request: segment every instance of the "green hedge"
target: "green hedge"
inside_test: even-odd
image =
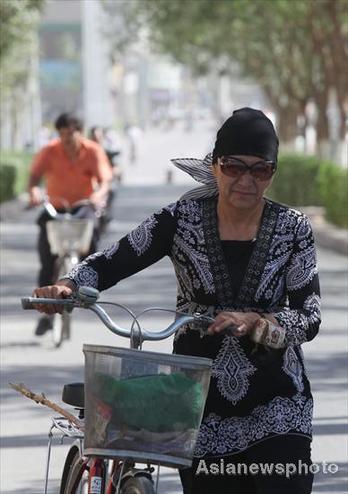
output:
[[[0,164],[0,203],[15,197],[15,187],[16,175],[17,169],[12,165],[6,165]]]
[[[321,160],[317,157],[292,154],[280,156],[277,171],[272,184],[269,190],[269,196],[275,200],[293,206],[325,206],[327,219],[332,222],[341,227],[348,228],[348,222],[347,218],[348,200],[348,170],[341,167],[334,163]]]
[[[280,156],[278,168],[268,195],[275,200],[293,206],[325,206],[328,220],[343,228],[348,228],[348,170],[339,166],[334,163],[321,160],[317,157],[292,154]],[[0,202],[10,199],[26,190],[29,168],[33,154],[24,152],[1,152],[0,159]]]
[[[333,223],[345,228],[348,228],[348,170],[324,162],[321,166],[319,172],[318,180],[322,198],[325,206],[327,219]]]
[[[22,152],[1,151],[0,158],[0,202],[11,199],[26,190],[29,172],[29,169],[32,158],[32,153]]]

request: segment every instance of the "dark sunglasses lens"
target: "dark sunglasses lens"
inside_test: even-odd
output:
[[[242,161],[237,159],[224,157],[221,160],[221,169],[224,174],[230,177],[239,177],[246,172],[250,173],[252,177],[258,180],[267,180],[271,178],[275,170],[273,164],[270,162],[265,162],[261,161],[256,163],[253,165],[247,165]]]
[[[244,173],[246,170],[246,166],[241,163],[230,163],[228,164],[222,164],[221,167],[222,172],[226,175],[232,177],[237,177]]]
[[[250,169],[250,172],[253,177],[260,180],[266,180],[271,178],[273,174],[273,168],[271,164],[264,163],[262,164],[257,164]]]

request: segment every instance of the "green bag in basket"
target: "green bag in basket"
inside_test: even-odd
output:
[[[108,375],[98,373],[95,377],[95,387],[94,392],[99,398],[112,407],[113,419],[117,424],[138,429],[145,429],[152,432],[159,432],[180,430],[192,428],[198,428],[202,409],[204,405],[201,384],[180,373],[162,374],[117,380]]]

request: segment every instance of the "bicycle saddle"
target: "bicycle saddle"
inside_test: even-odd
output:
[[[62,396],[62,401],[67,404],[71,405],[77,408],[84,408],[84,383],[72,383],[68,384],[65,384],[63,389]]]

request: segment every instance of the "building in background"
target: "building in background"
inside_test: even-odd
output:
[[[81,61],[82,39],[81,10],[82,1],[76,0],[65,2],[62,9],[62,2],[50,0],[46,3],[39,29],[40,65],[40,90],[42,105],[42,120],[45,125],[54,121],[58,114],[68,110],[82,113],[82,65]]]
[[[94,125],[105,126],[110,126],[113,122],[112,94],[110,84],[111,68],[108,56],[107,42],[102,33],[101,27],[103,20],[103,13],[100,2],[93,0],[70,0],[66,3],[59,0],[47,0],[41,23],[39,35],[40,49],[40,86],[42,105],[42,120],[44,124],[50,124],[62,111],[73,111],[83,118],[87,128]]]
[[[174,62],[170,57],[152,53],[147,43],[140,43],[127,49],[125,53],[111,53],[108,39],[103,28],[108,22],[117,25],[116,19],[107,19],[100,0],[46,0],[39,28],[38,49],[39,56],[32,64],[36,68],[31,79],[31,92],[35,97],[28,98],[31,102],[26,111],[25,123],[20,130],[21,137],[14,147],[23,148],[28,144],[36,150],[49,140],[54,121],[61,112],[70,111],[77,113],[83,120],[87,129],[93,126],[114,127],[123,130],[133,126],[145,129],[153,125],[169,130],[182,121],[188,131],[192,129],[195,121],[212,116],[215,121],[219,121],[230,114],[236,106],[253,104],[265,108],[266,104],[261,92],[255,83],[246,81],[240,75],[237,66],[230,75],[221,75],[215,70],[210,74],[199,78],[193,75],[189,68]]]
[[[39,33],[40,55],[40,90],[42,105],[42,121],[44,125],[51,124],[61,111],[73,111],[78,113],[83,119],[87,128],[96,125],[104,127],[131,125],[138,125],[143,128],[150,122],[164,116],[168,118],[180,113],[180,94],[183,90],[182,66],[169,61],[164,57],[151,55],[146,49],[130,49],[125,55],[116,57],[120,62],[112,64],[107,40],[103,32],[103,24],[107,21],[100,2],[96,0],[70,0],[66,3],[59,0],[48,0],[45,6]]]

